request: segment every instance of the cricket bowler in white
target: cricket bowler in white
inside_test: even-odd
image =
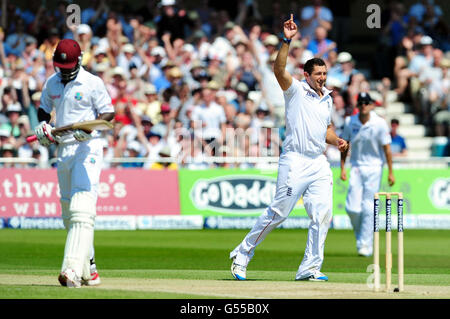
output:
[[[332,97],[329,90],[325,88],[327,69],[325,63],[322,59],[314,58],[306,62],[304,69],[305,81],[299,81],[291,76],[286,70],[286,63],[291,39],[297,32],[297,27],[292,17],[283,24],[284,39],[275,61],[274,72],[278,82],[284,93],[285,105],[286,137],[283,143],[283,152],[280,156],[275,196],[273,200],[244,239],[229,255],[232,260],[231,273],[236,280],[245,280],[247,267],[254,254],[255,247],[262,242],[267,235],[287,218],[299,199],[303,195],[304,206],[311,221],[309,226],[307,243],[303,259],[296,274],[295,280],[327,281],[328,277],[321,272],[322,265],[324,258],[324,244],[331,221],[332,215],[332,189],[333,181],[330,166],[324,154],[326,143],[336,145],[342,153],[347,147],[347,142],[337,137],[331,126]]]
[[[48,146],[52,143],[57,143],[57,173],[61,196],[60,200],[64,225],[67,231],[67,235],[62,266],[58,279],[61,285],[78,288],[82,285],[100,285],[100,279],[95,265],[93,245],[94,237],[94,225],[96,213],[97,190],[102,166],[103,154],[102,144],[99,131],[89,133],[82,130],[76,130],[72,133],[56,137],[51,134],[52,126],[48,124],[51,118],[51,112],[55,109],[55,128],[88,120],[100,119],[111,121],[114,117],[114,109],[102,79],[84,70],[81,66],[82,53],[79,45],[76,41],[69,39],[63,39],[58,43],[53,56],[53,62],[56,73],[49,77],[43,88],[38,116],[40,123],[35,129],[35,133],[41,145]]]
[[[393,173],[390,130],[385,120],[379,116],[373,111],[375,106],[374,101],[368,93],[363,92],[358,95],[357,106],[359,113],[346,118],[342,136],[350,145],[350,161],[351,165],[349,185],[345,208],[353,227],[356,239],[356,247],[359,255],[367,257],[373,255],[374,193],[379,192],[384,162],[387,162],[388,170],[388,183],[390,187],[396,182]],[[341,172],[340,177],[343,182],[347,180],[345,165],[348,151],[341,152]]]

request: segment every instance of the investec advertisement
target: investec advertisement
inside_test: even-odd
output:
[[[239,217],[259,215],[270,203],[275,193],[277,171],[226,169],[202,170],[196,171],[181,169],[179,175],[181,214],[200,214],[204,216],[230,216]],[[396,169],[395,173],[396,183],[392,188],[387,185],[387,176],[385,170],[380,191],[403,192],[404,198],[404,215],[415,214],[450,214],[450,175],[448,170],[436,169]],[[344,182],[339,179],[340,169],[333,169],[334,182],[333,191],[333,215],[345,215],[345,199],[348,187],[348,181]],[[290,216],[307,216],[301,197]]]

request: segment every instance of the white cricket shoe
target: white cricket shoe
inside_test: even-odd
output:
[[[97,286],[101,284],[101,281],[99,275],[97,271],[93,271],[95,272],[91,272],[90,277],[89,279],[82,279],[81,283],[82,285],[91,286]]]
[[[58,278],[59,281],[62,286],[65,286],[69,288],[80,288],[81,286],[81,281],[79,277],[78,277],[73,269],[66,269],[65,271],[61,272]]]
[[[327,276],[319,271],[316,271],[314,274],[304,277],[294,279],[297,281],[315,281],[319,282],[328,281],[328,276]]]
[[[231,267],[231,272],[233,276],[236,280],[246,280],[246,267],[235,263],[234,258]]]
[[[358,254],[359,256],[368,257],[372,256],[372,252],[370,248],[366,247],[362,247],[358,250]]]

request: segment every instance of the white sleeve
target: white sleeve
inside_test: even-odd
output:
[[[44,85],[41,96],[40,101],[40,108],[42,108],[45,112],[49,114],[52,112],[53,106],[52,100],[50,96],[49,97],[49,92],[47,88],[48,80],[47,80]]]
[[[94,95],[95,100],[94,103],[96,109],[99,115],[100,114],[106,113],[110,113],[114,112],[114,107],[112,104],[111,97],[110,97],[106,88],[103,82],[100,78],[97,78],[98,82],[96,86],[96,91]]]
[[[380,126],[379,134],[378,139],[381,145],[385,146],[383,145],[391,144],[392,140],[391,138],[389,129],[387,123],[383,120]]]
[[[284,96],[286,101],[290,99],[295,95],[298,90],[296,89],[298,88],[300,83],[299,82],[298,80],[292,77],[292,82],[289,88],[284,91],[283,92]]]

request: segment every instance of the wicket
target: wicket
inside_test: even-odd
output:
[[[393,192],[379,192],[374,194],[374,291],[380,291],[380,274],[379,245],[379,215],[380,205],[379,200],[381,195],[386,197],[386,278],[386,291],[390,293],[391,287],[391,275],[392,263],[391,240],[391,196],[398,196],[397,206],[398,220],[397,230],[398,232],[398,291],[400,292],[404,290],[404,269],[403,236],[403,194],[400,192],[397,193]]]

